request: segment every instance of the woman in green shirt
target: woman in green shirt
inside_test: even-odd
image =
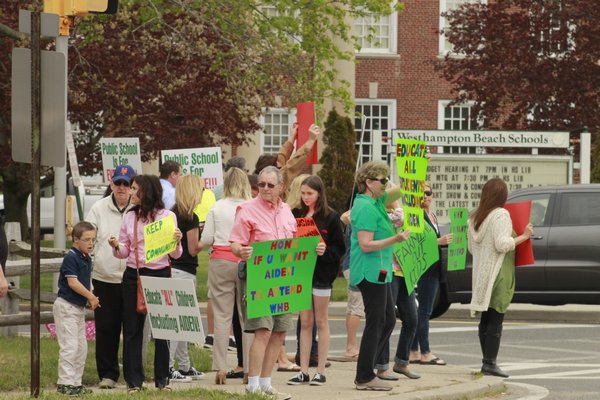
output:
[[[394,300],[391,292],[393,244],[407,239],[409,233],[408,229],[396,235],[386,211],[386,206],[400,198],[400,187],[386,190],[390,170],[387,165],[379,160],[363,164],[358,170],[356,176],[359,195],[355,198],[351,213],[351,226],[352,230],[350,258],[350,283],[360,289],[363,298],[366,320],[358,358],[355,382],[357,390],[377,390],[386,391],[392,389],[392,385],[377,377],[374,372],[376,361],[387,344],[395,324]]]

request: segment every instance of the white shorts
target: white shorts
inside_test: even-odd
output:
[[[328,289],[317,288],[313,288],[312,291],[313,296],[322,297],[331,297],[331,295],[332,289],[328,288]]]

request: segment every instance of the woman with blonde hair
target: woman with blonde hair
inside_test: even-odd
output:
[[[215,203],[208,213],[201,240],[202,245],[212,245],[212,250],[209,263],[208,282],[214,314],[214,336],[212,369],[217,371],[215,379],[216,384],[226,384],[227,353],[229,340],[229,333],[232,320],[234,303],[236,304],[240,317],[246,314],[241,308],[243,292],[239,278],[237,266],[240,260],[231,251],[229,239],[238,205],[251,198],[251,188],[246,173],[240,169],[234,167],[227,171],[224,178],[223,198]],[[248,359],[247,355],[249,348],[248,334],[243,334],[244,361]],[[243,369],[247,370],[246,363]]]
[[[184,175],[177,180],[175,192],[175,203],[172,210],[176,216],[183,235],[182,241],[183,253],[179,258],[171,260],[172,266],[172,277],[178,279],[192,279],[196,285],[196,272],[198,264],[197,254],[201,251],[202,247],[199,241],[199,218],[194,212],[194,208],[201,202],[204,189],[203,179],[196,175]],[[169,368],[171,380],[175,382],[189,382],[193,379],[201,379],[204,374],[196,370],[191,364],[188,349],[188,342],[176,341],[170,341],[170,355]],[[174,367],[175,356],[177,357],[178,365],[178,371]]]
[[[310,176],[309,174],[302,174],[298,176],[291,182],[289,190],[286,197],[285,202],[289,205],[290,209],[299,208],[301,205],[301,195],[300,191],[301,185],[304,180]]]
[[[400,186],[386,190],[390,170],[385,162],[373,161],[362,165],[355,174],[359,193],[355,198],[351,212],[350,283],[359,288],[363,298],[366,320],[359,351],[355,381],[356,390],[368,390],[387,391],[392,389],[392,385],[376,376],[374,372],[376,362],[383,354],[395,325],[394,301],[391,288],[392,274],[392,246],[407,239],[409,234],[408,229],[396,234],[385,208],[401,197]],[[380,366],[383,371],[390,366]]]

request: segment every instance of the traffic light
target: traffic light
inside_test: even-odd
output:
[[[92,14],[116,14],[118,7],[118,0],[44,0],[44,12],[57,14],[60,16],[84,16]]]

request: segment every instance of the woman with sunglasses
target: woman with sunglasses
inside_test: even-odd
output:
[[[118,236],[123,217],[133,206],[130,202],[130,183],[136,173],[131,165],[118,165],[115,170],[105,196],[94,204],[87,215],[86,220],[94,225],[97,231],[97,241],[93,252],[94,256],[92,276],[93,293],[102,300],[102,306],[94,310],[96,330],[96,350],[95,355],[97,372],[100,380],[99,387],[103,389],[110,389],[115,387],[120,375],[118,355],[122,328],[122,313],[123,309],[121,284],[126,265],[125,261],[112,256],[112,248],[108,242],[109,237]]]
[[[114,237],[109,238],[108,242],[113,249],[113,255],[118,258],[127,260],[127,266],[123,275],[122,286],[123,310],[123,370],[129,393],[135,393],[140,391],[145,378],[142,360],[142,349],[143,333],[146,315],[137,313],[136,309],[137,295],[137,275],[165,278],[171,277],[169,256],[178,259],[182,254],[182,232],[176,227],[174,237],[177,243],[175,249],[168,254],[151,261],[145,263],[145,252],[144,229],[145,225],[171,216],[175,217],[172,211],[164,209],[164,204],[162,200],[162,188],[158,177],[151,175],[136,175],[131,182],[131,202],[134,206],[123,218],[118,240]],[[168,341],[163,339],[155,339],[154,378],[156,387],[161,390],[170,391],[169,382],[169,354]]]
[[[452,242],[452,234],[440,236],[439,226],[436,215],[431,209],[431,205],[433,201],[433,194],[431,182],[425,182],[424,187],[424,219],[436,233],[439,253],[440,257],[436,263],[429,267],[417,282],[418,298],[418,318],[416,335],[413,340],[411,348],[410,362],[428,365],[446,365],[445,361],[433,355],[430,349],[429,342],[429,322],[433,307],[434,302],[438,291],[442,274],[441,246],[446,246]]]
[[[350,283],[358,287],[362,294],[366,319],[358,356],[355,383],[357,390],[367,390],[388,391],[392,389],[392,385],[376,376],[374,372],[376,360],[380,359],[386,346],[389,346],[389,339],[395,325],[394,301],[391,288],[392,271],[393,244],[408,239],[409,229],[396,234],[385,208],[400,198],[400,187],[385,190],[390,171],[386,163],[379,161],[373,161],[362,165],[355,174],[359,193],[355,198],[351,212]]]

